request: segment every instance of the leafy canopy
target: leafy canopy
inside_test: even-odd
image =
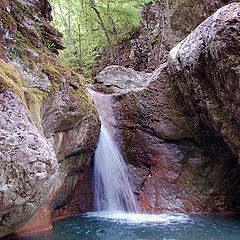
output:
[[[113,60],[118,58],[118,43],[128,36],[130,32],[138,27],[140,22],[142,4],[147,1],[141,0],[50,0],[53,10],[53,26],[65,34],[63,40],[67,47],[68,48],[60,53],[60,59],[66,64],[78,71],[83,73],[87,79],[92,77],[89,70],[95,63],[95,59],[104,52],[110,52],[108,57]]]

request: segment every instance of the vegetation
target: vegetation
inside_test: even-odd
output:
[[[95,61],[103,51],[109,55],[105,57],[108,57],[112,63],[118,63],[119,55],[119,42],[120,42],[129,37],[130,32],[138,27],[140,22],[142,4],[148,1],[140,0],[60,0],[50,0],[53,10],[53,25],[60,31],[64,33],[64,38],[63,40],[67,47],[65,51],[61,51],[60,56],[61,61],[77,71],[83,73],[88,80],[92,78],[91,73],[89,69],[95,64]]]

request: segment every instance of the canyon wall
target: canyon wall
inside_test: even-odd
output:
[[[139,33],[137,37],[131,39],[131,51],[129,55],[131,67],[138,71],[145,71],[146,69],[151,72],[157,68],[161,63],[166,62],[169,52],[175,45],[181,41],[197,27],[201,23],[218,9],[223,6],[234,1],[224,0],[197,0],[193,1],[189,0],[165,0],[161,1],[149,1],[144,6],[141,14],[142,16],[141,25],[139,29]]]
[[[151,75],[146,75],[113,66],[102,71],[97,77],[96,88],[104,92],[111,93],[113,109],[116,120],[114,128],[118,129],[116,135],[124,157],[128,163],[135,191],[143,211],[152,212],[238,212],[240,204],[239,199],[239,174],[240,168],[238,163],[239,155],[239,137],[240,129],[238,112],[239,108],[239,51],[240,41],[239,37],[240,3],[233,3],[222,8],[206,20],[185,39],[170,51],[167,62],[158,67]],[[121,82],[117,88],[120,74],[125,74],[125,84]],[[125,73],[131,71],[131,75]]]
[[[51,7],[48,1],[36,0],[27,1],[23,0],[0,0],[0,58],[0,157],[1,180],[0,185],[0,237],[10,234],[22,226],[36,213],[35,217],[23,228],[17,231],[22,232],[47,229],[51,228],[52,215],[56,219],[76,213],[80,213],[92,209],[91,176],[91,162],[100,130],[100,122],[94,105],[86,88],[83,78],[58,61],[58,49],[66,48],[61,42],[62,35],[48,23],[51,21]]]
[[[161,63],[152,74],[139,72],[118,66],[109,67],[99,74],[94,88],[112,94],[106,95],[106,104],[111,104],[111,118],[116,118],[111,129],[117,138],[123,154],[128,163],[133,182],[133,187],[143,211],[150,212],[238,212],[240,204],[239,199],[239,177],[240,170],[238,162],[240,149],[239,130],[239,21],[240,3],[233,3],[222,8],[191,32],[198,24],[224,3],[217,1],[197,1],[193,7],[189,1],[169,1],[170,22],[164,9],[162,13],[165,23],[161,28],[162,38],[157,38],[155,45],[160,41],[161,51]],[[93,207],[91,183],[92,159],[100,129],[100,123],[97,112],[82,77],[60,63],[57,58],[58,50],[66,48],[61,42],[62,35],[49,24],[51,20],[51,6],[47,0],[0,0],[0,110],[0,207],[0,238],[18,230],[17,234],[50,229],[52,220],[91,210]],[[147,67],[151,72],[151,47],[147,52],[146,57],[139,55],[144,64],[136,62],[135,68],[141,70]],[[188,37],[171,50],[168,57],[168,50],[190,33]],[[206,14],[199,16],[199,10],[204,7]],[[134,48],[131,57],[134,65]],[[183,23],[177,24],[179,19],[184,19]],[[194,15],[198,16],[191,21]],[[194,12],[187,15],[190,10]]]
[[[117,64],[126,67],[130,67],[137,71],[145,71],[152,72],[162,63],[166,62],[169,53],[172,48],[186,37],[201,23],[218,9],[223,6],[232,2],[239,2],[239,0],[170,0],[161,0],[157,1],[146,1],[142,8],[140,26],[129,33],[121,41],[119,38],[119,58],[112,61],[108,56],[107,50],[101,49],[99,55],[96,59],[96,64],[92,66],[91,74],[94,76],[104,68],[110,65]]]

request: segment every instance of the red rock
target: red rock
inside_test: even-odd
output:
[[[240,28],[239,3],[234,3],[220,9],[211,17],[206,20],[183,41],[170,52],[168,63],[158,67],[149,78],[144,80],[149,84],[139,89],[132,89],[128,91],[116,91],[117,87],[115,83],[115,101],[111,101],[115,115],[118,140],[125,160],[131,165],[130,170],[134,185],[134,191],[137,195],[142,209],[149,212],[238,212],[240,207],[239,193],[240,189],[239,175],[240,169],[236,158],[239,152],[240,144],[239,137],[240,127],[238,114],[239,76],[239,36]],[[141,177],[139,173],[143,167],[148,169]]]

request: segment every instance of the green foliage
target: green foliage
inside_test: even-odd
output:
[[[23,12],[24,12],[26,8],[25,7],[23,4],[20,3],[16,6]]]
[[[21,36],[16,36],[16,41],[20,43],[23,43],[25,41],[22,37],[21,39]]]
[[[47,38],[45,41],[46,46],[51,50],[57,49],[55,47],[55,44],[49,40]]]
[[[144,0],[75,0],[49,0],[53,8],[53,26],[65,34],[64,35],[63,42],[69,47],[60,53],[60,60],[72,68],[84,74],[84,76],[90,79],[92,78],[89,70],[95,63],[96,58],[104,52],[109,52],[109,59],[111,47],[112,49],[114,59],[118,59],[117,47],[118,49],[118,43],[123,39],[128,38],[128,36],[131,31],[139,26],[141,16],[140,13]],[[93,3],[99,13],[103,22],[103,26],[98,16],[91,5]],[[110,44],[107,38],[107,34],[109,36]]]
[[[41,33],[41,29],[42,23],[36,22],[34,22],[34,26],[35,26],[37,31],[40,33]]]

